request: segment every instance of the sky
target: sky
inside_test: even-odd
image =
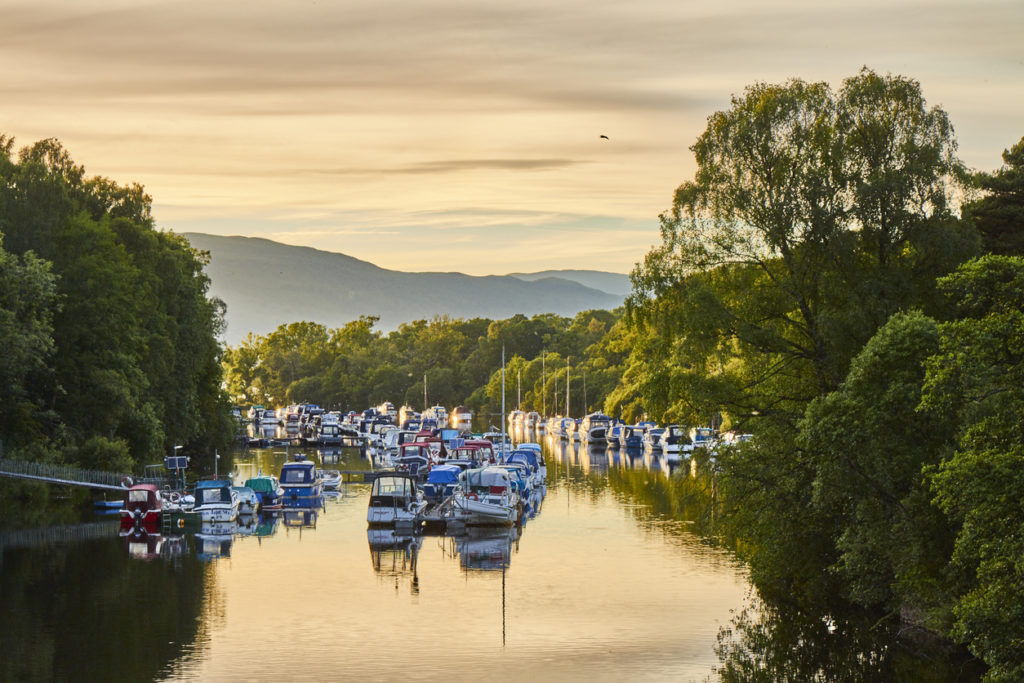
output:
[[[87,173],[147,187],[159,227],[177,231],[250,236],[345,253],[390,269],[498,274],[566,268],[628,272],[659,239],[658,214],[669,209],[674,188],[692,178],[696,167],[690,149],[709,117],[755,81],[825,80],[836,87],[863,67],[918,79],[928,103],[946,109],[954,125],[964,162],[986,172],[1000,167],[1002,151],[1024,136],[1024,0],[913,2],[907,0],[813,1],[574,0],[542,1],[323,0],[299,1],[0,0],[0,131],[22,144],[57,137]]]

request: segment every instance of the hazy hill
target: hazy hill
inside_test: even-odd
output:
[[[287,245],[260,238],[227,237],[196,233],[183,233],[195,248],[211,252],[211,261],[206,270],[212,280],[211,293],[228,303],[226,341],[235,345],[249,332],[264,334],[285,323],[307,320],[335,328],[362,315],[380,316],[379,328],[388,331],[403,323],[445,314],[455,317],[486,317],[500,320],[518,313],[529,315],[549,312],[567,316],[591,308],[612,309],[622,304],[624,297],[589,287],[562,276],[557,278],[540,275],[475,277],[459,273],[410,273],[388,270],[343,254]]]
[[[586,270],[568,270],[549,270],[532,273],[509,273],[510,276],[529,281],[535,281],[546,278],[558,278],[573,281],[590,288],[618,296],[624,298],[630,294],[632,290],[629,275],[602,271]]]

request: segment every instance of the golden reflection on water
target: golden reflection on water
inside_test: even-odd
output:
[[[463,537],[425,535],[414,538],[368,530],[365,520],[369,486],[351,484],[316,515],[315,524],[279,525],[272,536],[235,538],[229,557],[211,562],[200,632],[203,642],[174,665],[170,680],[239,681],[322,680],[339,675],[359,680],[467,680],[704,680],[718,662],[712,649],[718,629],[745,603],[748,586],[743,570],[728,552],[710,547],[688,531],[688,524],[653,513],[649,504],[623,492],[629,486],[644,487],[643,482],[609,484],[626,469],[644,466],[631,460],[583,451],[549,455],[548,493],[540,513],[519,531]],[[282,456],[262,453],[256,466],[272,472]],[[665,478],[663,472],[646,469],[636,475]],[[245,458],[239,457],[240,473],[247,476]]]

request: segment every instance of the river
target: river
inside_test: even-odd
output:
[[[743,567],[732,554],[699,536],[677,492],[686,479],[663,459],[545,443],[549,471],[546,497],[538,513],[519,530],[457,536],[429,535],[397,537],[386,531],[368,530],[365,522],[369,485],[351,483],[316,512],[264,519],[227,536],[184,535],[133,540],[119,536],[116,522],[88,519],[82,524],[36,534],[3,532],[0,580],[5,609],[0,614],[0,677],[4,680],[102,680],[233,681],[324,680],[338,675],[358,680],[494,680],[681,681],[714,679],[722,648],[715,648],[722,630],[750,616],[751,590]],[[279,448],[237,453],[233,475],[241,480],[258,470],[275,471],[287,456]],[[327,459],[329,467],[364,470],[369,465],[354,450]]]

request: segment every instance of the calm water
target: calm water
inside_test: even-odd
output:
[[[747,602],[748,586],[743,569],[728,552],[703,543],[684,523],[658,511],[657,496],[633,493],[665,486],[663,463],[651,458],[617,458],[562,448],[549,454],[548,489],[540,512],[520,530],[453,537],[424,535],[412,538],[366,529],[367,484],[350,485],[318,512],[265,520],[230,535],[213,534],[130,541],[119,537],[115,522],[91,522],[68,533],[68,539],[7,537],[0,572],[4,608],[0,621],[4,680],[320,680],[339,675],[367,680],[445,680],[484,677],[495,680],[705,680],[718,662],[713,648],[719,629]],[[272,448],[236,457],[234,475],[242,480],[256,469],[275,472],[286,455]],[[352,452],[327,458],[330,467],[361,469],[369,465]]]

